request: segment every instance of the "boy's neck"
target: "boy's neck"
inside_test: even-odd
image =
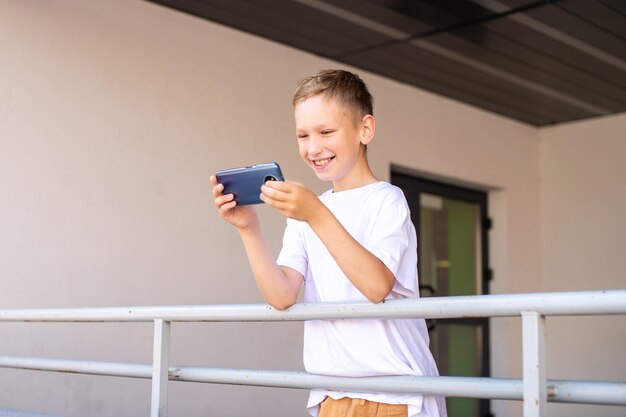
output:
[[[366,162],[359,167],[355,167],[355,170],[345,177],[339,180],[333,181],[333,192],[339,192],[359,188],[379,181],[378,180],[371,171],[367,162]]]

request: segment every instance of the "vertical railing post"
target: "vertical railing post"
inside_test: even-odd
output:
[[[168,392],[167,388],[169,373],[169,352],[170,330],[170,322],[157,318],[154,322],[154,340],[153,353],[152,384],[151,417],[167,417],[167,396]]]
[[[547,393],[546,386],[547,380],[545,354],[545,316],[535,312],[522,312],[523,344],[523,403],[524,417],[542,417],[546,416]]]

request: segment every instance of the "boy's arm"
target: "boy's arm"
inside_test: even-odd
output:
[[[253,228],[247,229],[238,229],[241,238],[245,248],[252,271],[259,289],[264,297],[270,305],[279,310],[283,310],[291,306],[297,301],[297,297],[302,286],[304,278],[300,273],[290,268],[278,266],[262,235],[258,222]]]
[[[357,242],[345,229],[331,212],[322,204],[323,210],[308,222],[311,227],[328,250],[342,271],[361,293],[373,303],[382,302],[390,293],[396,280],[393,274],[382,261]]]
[[[286,182],[268,182],[262,188],[262,200],[278,210],[287,217],[307,222],[312,229],[320,239],[342,271],[351,282],[366,298],[375,303],[383,301],[391,291],[396,280],[393,274],[382,261],[366,249],[353,238],[324,204],[309,190],[301,184],[288,181]]]
[[[218,183],[214,175],[210,179],[214,186],[213,193],[215,204],[222,218],[236,227],[243,242],[254,277],[261,292],[267,302],[275,308],[281,310],[286,308],[295,303],[304,279],[300,273],[294,270],[277,265],[263,237],[256,212],[252,206],[236,206],[233,194],[222,195],[223,185]]]

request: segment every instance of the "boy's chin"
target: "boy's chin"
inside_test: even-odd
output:
[[[332,177],[329,173],[325,172],[321,172],[315,171],[314,172],[317,178],[321,181],[328,182],[332,181]]]

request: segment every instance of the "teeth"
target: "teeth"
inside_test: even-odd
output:
[[[331,161],[332,158],[325,158],[327,159],[317,160],[311,161],[317,166],[321,166],[326,164]]]

